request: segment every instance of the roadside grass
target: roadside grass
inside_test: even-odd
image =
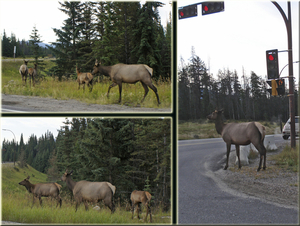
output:
[[[48,176],[37,171],[30,166],[23,168],[18,167],[17,164],[14,168],[13,164],[2,164],[2,220],[29,224],[33,223],[42,224],[40,223],[57,224],[88,224],[92,223],[97,224],[144,224],[143,218],[145,217],[145,210],[140,214],[141,220],[137,219],[138,218],[131,219],[131,211],[127,210],[126,208],[116,204],[116,210],[112,215],[110,210],[101,203],[100,204],[100,211],[93,210],[91,205],[89,205],[89,211],[85,211],[84,204],[81,204],[75,213],[75,203],[62,195],[62,208],[56,207],[57,203],[55,199],[42,197],[43,207],[41,207],[37,198],[32,208],[32,203],[33,199],[31,194],[24,188],[26,187],[17,184],[29,175],[31,183],[46,182]],[[171,224],[171,212],[162,212],[161,208],[152,208],[153,223],[162,224]],[[148,216],[147,221],[151,218]]]
[[[60,81],[54,76],[50,77],[45,75],[45,79],[36,82],[35,87],[29,85],[29,77],[27,80],[27,84],[23,85],[21,77],[19,73],[19,68],[22,63],[19,61],[14,62],[13,60],[11,61],[2,61],[2,93],[9,94],[31,96],[50,97],[56,99],[60,99],[64,100],[73,99],[90,104],[118,104],[119,94],[119,90],[117,86],[112,88],[110,91],[109,98],[107,98],[107,94],[108,88],[111,83],[110,79],[106,78],[100,82],[97,75],[94,79],[94,83],[92,92],[89,92],[89,88],[86,86],[83,92],[82,84],[78,91],[78,84],[75,79],[71,79]],[[161,104],[158,107],[155,93],[150,88],[143,104],[141,101],[144,95],[144,90],[140,82],[133,84],[129,84],[123,83],[122,88],[122,100],[121,104],[129,106],[137,106],[151,108],[171,108],[171,80],[164,81],[160,79],[157,81],[152,80],[153,84],[157,87],[159,97],[160,97]],[[45,66],[45,73],[55,64],[49,60],[44,60]],[[29,60],[28,67],[32,67]]]
[[[277,163],[274,163],[282,168],[287,169],[296,172],[300,171],[299,170],[299,145],[296,146],[296,148],[291,148],[291,147],[287,145],[282,149],[284,150],[277,155],[271,156],[270,155],[271,160],[273,160]]]
[[[207,121],[209,120],[196,120],[192,121],[179,121],[178,128],[178,140],[197,139],[218,138],[222,137],[217,132],[215,128],[215,124],[212,122]],[[275,123],[269,122],[260,122],[261,124],[265,126],[267,135],[272,134],[276,131],[277,131],[279,126]],[[228,123],[232,121],[229,121],[225,123]],[[233,121],[231,122],[235,122],[237,121]]]

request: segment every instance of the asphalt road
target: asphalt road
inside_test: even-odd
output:
[[[178,204],[178,223],[191,224],[196,223],[198,224],[205,223],[209,224],[214,223],[227,224],[231,223],[238,224],[283,224],[298,223],[298,211],[293,208],[288,208],[256,198],[245,195],[229,188],[215,177],[213,172],[220,169],[225,156],[226,148],[224,141],[220,138],[210,139],[179,141],[178,144],[179,154],[178,159],[179,191],[178,195],[179,199]],[[282,138],[278,137],[276,142],[280,140],[282,142]],[[231,150],[235,149],[233,145]]]

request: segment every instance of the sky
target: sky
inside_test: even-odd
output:
[[[215,78],[219,70],[229,69],[231,71],[236,70],[240,79],[243,74],[243,69],[246,76],[250,77],[252,71],[264,79],[267,79],[266,56],[266,50],[278,49],[279,51],[283,50],[287,50],[287,34],[284,21],[278,9],[269,1],[248,1],[250,0],[236,1],[230,0],[224,2],[224,11],[204,16],[201,15],[201,4],[198,5],[198,16],[184,19],[178,20],[177,25],[177,46],[178,68],[181,68],[181,57],[186,65],[192,55],[192,46],[194,47],[195,53],[206,65]],[[299,61],[299,2],[291,1],[293,52],[293,61]],[[287,52],[278,53],[279,63],[279,72],[288,62],[288,56]],[[177,7],[198,3],[199,1],[182,1],[177,1]],[[296,80],[298,84],[299,72],[299,63],[294,65],[294,76]],[[286,2],[278,2],[287,15],[287,3]],[[288,66],[282,71],[282,76],[288,76]]]
[[[21,134],[23,134],[23,139],[24,143],[28,142],[30,136],[33,134],[38,138],[47,133],[47,131],[51,132],[55,139],[58,134],[58,130],[60,130],[62,125],[64,126],[63,122],[67,121],[65,117],[1,117],[1,146],[4,139],[9,141],[13,141],[15,139],[19,144],[20,140]],[[11,131],[6,131],[2,129],[10,130]],[[14,137],[15,134],[15,138]]]
[[[49,44],[56,41],[57,37],[54,32],[52,28],[62,29],[64,19],[67,19],[67,15],[59,10],[60,6],[59,1],[55,0],[39,0],[41,1],[33,0],[23,0],[25,1],[17,0],[0,0],[0,34],[2,35],[5,28],[6,35],[10,37],[11,33],[14,33],[17,39],[22,40],[22,39],[29,40],[34,26],[36,26],[38,33],[41,37],[41,39],[44,43]],[[166,22],[169,17],[169,13],[171,10],[171,6],[168,0],[163,0],[159,2],[165,3],[164,7],[159,7],[159,11],[161,18],[161,22],[163,26],[166,26]]]

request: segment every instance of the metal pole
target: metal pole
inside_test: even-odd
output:
[[[288,45],[288,52],[289,72],[289,107],[291,122],[291,148],[295,148],[296,144],[295,137],[295,114],[294,87],[293,66],[292,45],[292,39],[291,18],[291,5],[289,1],[287,3],[288,17],[286,17],[285,13],[277,2],[272,2],[277,8],[281,14],[284,20],[286,27],[287,31]]]
[[[15,135],[11,130],[7,129],[1,129],[5,131],[9,131],[14,135],[14,139],[16,142],[16,138]],[[14,151],[13,157],[14,165],[15,167],[15,149]]]

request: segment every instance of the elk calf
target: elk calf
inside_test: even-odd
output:
[[[21,73],[22,78],[22,82],[25,83],[22,85],[26,84],[27,77],[28,73],[27,62],[28,64],[29,60],[25,61],[27,60],[24,60],[24,64],[21,65],[19,71],[20,75]]]
[[[92,90],[93,86],[92,81],[93,83],[93,75],[90,73],[82,73],[81,74],[80,69],[79,67],[78,69],[76,65],[77,78],[78,86],[79,84],[78,89],[80,89],[80,85],[83,84],[83,90],[85,90],[85,84],[90,87],[90,93]]]
[[[136,205],[137,207],[137,213],[138,219],[140,219],[139,214],[139,203],[142,203],[147,209],[146,216],[144,220],[145,221],[146,221],[148,214],[149,211],[150,215],[150,221],[152,224],[152,215],[150,205],[151,198],[151,194],[149,192],[145,191],[139,191],[135,190],[131,193],[132,211],[132,218],[133,220],[134,209]]]
[[[33,86],[35,86],[35,81],[34,83],[35,78],[37,75],[37,65],[35,62],[34,67],[35,68],[29,68],[28,72],[30,81],[30,87],[31,85],[31,79],[33,82]]]
[[[32,208],[34,204],[35,198],[36,197],[39,199],[41,207],[42,205],[42,201],[41,197],[50,197],[48,196],[55,198],[58,202],[56,207],[57,207],[59,203],[61,208],[62,202],[61,198],[59,194],[59,192],[61,187],[62,186],[56,183],[43,183],[31,184],[29,181],[30,176],[28,176],[28,177],[19,183],[19,185],[21,185],[25,186],[28,191],[33,194],[33,199]]]

